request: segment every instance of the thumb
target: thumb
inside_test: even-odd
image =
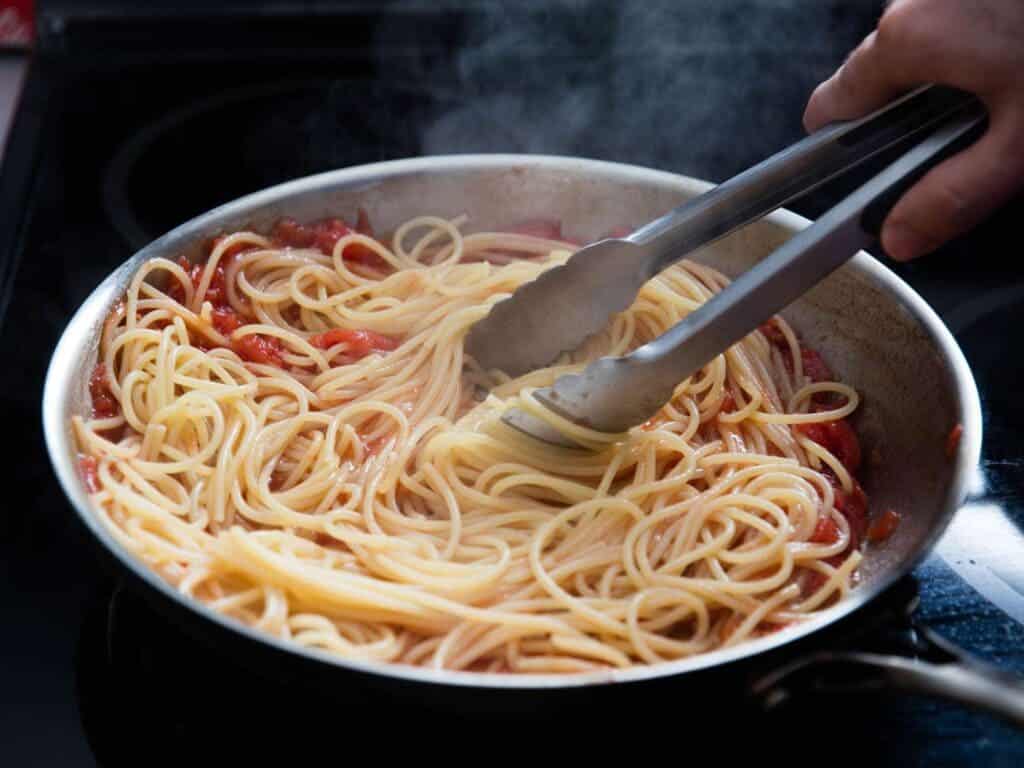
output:
[[[884,222],[881,234],[882,247],[888,255],[897,260],[907,260],[930,252],[949,240],[971,229],[1011,197],[1024,180],[1024,156],[1016,147],[1019,143],[1023,118],[997,120],[993,121],[988,131],[978,142],[934,168],[901,197]]]

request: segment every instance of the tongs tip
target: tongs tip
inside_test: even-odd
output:
[[[580,449],[584,447],[561,432],[548,423],[521,409],[513,407],[504,412],[501,417],[502,422],[528,436],[556,447]]]

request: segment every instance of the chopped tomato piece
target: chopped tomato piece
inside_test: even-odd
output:
[[[351,228],[342,220],[337,218],[320,220],[307,225],[300,224],[291,218],[280,219],[275,225],[271,234],[272,239],[280,245],[303,248],[315,248],[328,255],[332,254],[337,241],[354,231],[373,238],[372,229],[368,216],[364,210],[360,209],[355,229]],[[346,247],[343,256],[345,260],[379,269],[387,267],[387,262],[368,246],[356,243]]]
[[[732,392],[727,392],[723,398],[720,408],[720,413],[734,413],[737,409],[735,399]]]
[[[846,519],[850,529],[850,544],[843,552],[832,556],[823,561],[834,567],[839,567],[848,558],[848,553],[859,548],[861,540],[864,538],[867,526],[867,496],[857,481],[853,480],[853,490],[848,493],[843,491],[832,472],[824,472],[834,486],[835,499],[834,503],[837,510]],[[816,543],[834,543],[840,536],[839,528],[831,517],[819,517],[814,532],[809,540]],[[826,580],[824,575],[817,572],[808,570],[802,580],[802,593],[809,596],[819,590]]]
[[[79,459],[79,468],[84,482],[89,493],[97,493],[100,489],[100,485],[98,475],[98,461],[95,457],[88,455],[81,455]]]
[[[389,439],[386,435],[372,440],[367,440],[362,437],[364,450],[367,456],[373,456],[380,452]]]
[[[830,369],[818,352],[806,346],[801,345],[800,350],[803,373],[813,382],[833,381],[834,377]],[[759,330],[766,338],[769,343],[784,352],[788,352],[789,348],[788,340],[774,318],[760,325]],[[787,355],[786,362],[787,366],[792,370],[792,360]]]
[[[877,520],[873,521],[867,533],[868,540],[873,543],[878,543],[886,540],[894,533],[901,519],[900,515],[891,509],[887,509]]]
[[[223,257],[218,262],[215,268],[209,284],[203,296],[203,301],[208,301],[215,306],[224,306],[228,304],[228,298],[225,274],[227,257]],[[198,265],[193,276],[193,282],[198,290],[205,269],[205,265]]]
[[[236,339],[230,339],[230,347],[245,361],[283,367],[283,346],[279,338],[257,334],[248,334]],[[212,324],[222,335],[230,337],[236,330],[244,324],[244,320],[228,306],[214,307],[212,314]],[[197,346],[208,352],[211,347],[201,340]]]
[[[309,340],[311,345],[320,349],[327,349],[341,343],[347,344],[346,354],[355,359],[359,359],[373,352],[395,350],[400,344],[400,340],[370,330],[332,329],[323,333],[312,336]]]
[[[333,218],[314,223],[312,229],[314,233],[313,244],[316,248],[326,254],[331,254],[337,241],[353,232],[341,219]]]
[[[274,471],[271,475],[269,482],[269,489],[275,492],[281,489],[286,479],[286,475],[282,472],[278,472]]]
[[[175,278],[171,278],[171,281],[166,292],[169,297],[180,304],[184,302],[185,298],[185,293],[183,288],[179,281]],[[195,281],[192,275],[193,265],[184,256],[180,256],[177,260],[177,264],[188,274],[194,285]]]
[[[860,445],[856,433],[845,418],[832,421],[803,424],[796,425],[795,429],[823,447],[835,456],[851,474],[856,472],[861,464],[862,457]]]
[[[357,243],[346,247],[344,257],[353,261],[378,269],[386,269],[390,266],[381,256],[365,245]],[[354,228],[356,232],[371,238],[375,238],[374,232],[366,210],[360,207],[357,212],[357,220]]]
[[[229,336],[236,330],[244,324],[242,320],[233,310],[228,307],[214,307],[212,314],[212,321],[214,326],[222,335]]]
[[[276,222],[271,232],[271,239],[280,246],[303,248],[312,246],[315,238],[314,232],[310,229],[291,218],[285,217]]]
[[[833,381],[833,375],[827,365],[821,357],[815,350],[802,346],[801,351],[802,365],[804,374],[813,382]]]
[[[326,532],[315,532],[314,541],[319,545],[325,547],[335,547],[339,542]]]
[[[391,268],[386,260],[368,246],[360,243],[353,243],[345,247],[343,254],[344,260],[363,265],[378,270],[385,270]]]
[[[778,326],[774,319],[764,322],[758,329],[764,335],[770,344],[783,350],[788,350],[788,342],[782,331]]]
[[[226,284],[226,270],[231,261],[241,252],[251,249],[251,245],[239,244],[229,249],[228,253],[224,254],[218,262],[203,298],[204,301],[208,301],[215,306],[228,306],[228,296]],[[183,257],[179,257],[178,263],[189,275],[194,289],[198,289],[206,267],[206,262],[193,264]],[[179,303],[184,302],[185,296],[184,289],[176,279],[170,286],[167,292],[170,297]],[[223,237],[215,239],[216,243]]]
[[[819,353],[811,348],[801,345],[800,349],[801,363],[803,374],[813,383],[833,381],[834,377],[832,372]],[[789,371],[793,372],[793,361],[790,351],[788,340],[773,318],[762,325],[758,328],[769,343],[783,353],[785,365]],[[834,393],[823,392],[815,394],[812,398],[812,403],[824,407],[832,404]]]
[[[833,430],[834,454],[850,473],[856,473],[862,462],[862,453],[858,437],[855,431],[846,419],[839,419],[833,423],[832,432]]]
[[[342,257],[347,261],[367,266],[380,271],[391,268],[386,260],[366,245],[359,243],[354,243],[346,246]]]
[[[961,439],[963,431],[963,425],[959,423],[952,428],[947,438],[946,445],[946,456],[951,459],[955,457],[958,449],[959,443]]]
[[[806,596],[810,596],[817,592],[824,584],[828,578],[825,575],[817,571],[813,571],[807,570],[803,580],[802,594]]]
[[[839,489],[835,489],[835,505],[838,510],[848,521],[851,532],[851,549],[859,549],[860,541],[864,538],[867,526],[867,497],[860,485],[854,480],[853,490],[849,493]]]
[[[255,363],[272,365],[278,367],[283,367],[283,361],[282,354],[283,348],[279,339],[258,334],[248,334],[232,341],[232,348],[244,360]]]
[[[119,411],[119,404],[110,389],[105,365],[99,362],[95,367],[90,377],[89,388],[92,404],[93,418],[108,418],[116,415]]]
[[[831,516],[825,515],[819,515],[815,528],[809,540],[814,543],[827,544],[832,544],[839,540],[840,534],[839,528]]]

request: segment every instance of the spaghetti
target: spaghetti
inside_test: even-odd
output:
[[[856,478],[861,449],[847,419],[859,400],[778,317],[679,384],[671,401],[650,422],[594,452],[562,449],[535,441],[499,420],[505,408],[538,408],[530,393],[599,355],[621,354],[660,334],[726,285],[726,278],[707,267],[683,261],[646,283],[633,306],[571,356],[517,379],[480,369],[463,353],[462,336],[500,298],[567,258],[574,246],[557,234],[461,233],[459,222],[424,215],[399,227],[386,248],[363,217],[353,230],[337,219],[306,226],[284,220],[268,235],[240,231],[217,239],[201,265],[156,258],[143,265],[105,324],[91,389],[94,413],[74,420],[83,473],[98,515],[121,544],[186,595],[271,634],[351,658],[485,672],[572,672],[670,660],[728,646],[799,621],[841,598],[853,587],[866,525],[866,500]]]

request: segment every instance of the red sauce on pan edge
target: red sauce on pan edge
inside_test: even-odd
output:
[[[947,457],[951,459],[955,458],[963,432],[963,424],[957,423],[951,430],[947,438],[945,449]]]
[[[833,454],[849,473],[853,482],[852,490],[848,493],[842,489],[834,473],[826,467],[821,470],[833,483],[836,510],[845,517],[851,530],[850,547],[841,554],[831,557],[828,562],[834,566],[841,564],[851,550],[859,548],[865,539],[874,543],[883,541],[892,535],[900,520],[896,512],[888,510],[869,526],[868,499],[856,476],[862,464],[862,452],[858,436],[847,418],[827,422],[799,425],[794,429]],[[812,382],[835,380],[823,358],[814,350],[801,344],[800,351],[803,371]],[[773,320],[761,325],[760,330],[769,342],[782,352],[788,365],[792,365],[789,345],[785,337]],[[826,544],[833,543],[839,538],[839,529],[831,519],[820,519],[809,541]],[[817,393],[811,401],[815,411],[835,407],[832,393]],[[812,594],[824,582],[824,577],[813,571],[805,582],[805,594]]]
[[[340,219],[332,218],[304,224],[285,218],[276,223],[269,237],[276,246],[314,248],[331,255],[338,240],[354,231],[373,238],[373,230],[365,210],[360,209],[354,227]],[[229,302],[226,279],[228,268],[239,255],[256,246],[239,243],[225,250],[218,262],[203,298],[212,305],[212,325],[222,335],[230,338],[233,332],[253,319],[238,312]],[[347,346],[332,362],[336,364],[349,364],[373,352],[386,352],[396,348],[402,340],[367,330],[334,329],[311,337],[310,343],[322,350],[344,342]],[[230,340],[230,348],[247,362],[284,368],[283,345],[276,337],[261,334],[247,334]],[[120,414],[120,405],[111,390],[105,364],[99,363],[90,376],[89,387],[93,418],[110,418]],[[386,261],[365,244],[348,245],[341,256],[346,262],[372,270],[385,271],[391,269]],[[100,490],[96,457],[80,455],[79,469],[89,493]],[[192,263],[180,256],[178,263],[191,279],[194,289],[199,287],[207,262]],[[168,287],[167,296],[180,303],[184,302],[186,292],[176,279]],[[205,350],[216,347],[205,337],[194,342]],[[210,254],[223,239],[223,235],[212,239],[206,248]],[[122,429],[108,435],[116,442]]]
[[[280,219],[273,228],[269,237],[276,246],[317,249],[326,254],[331,254],[338,240],[354,231],[373,238],[373,231],[366,212],[360,208],[356,223],[352,228],[340,218],[328,218],[303,225],[290,218]],[[212,324],[221,335],[229,337],[239,328],[254,319],[241,314],[229,303],[226,281],[227,270],[233,260],[254,246],[239,242],[221,255],[203,299],[213,306]],[[335,329],[312,337],[309,342],[322,349],[344,342],[349,345],[334,362],[347,365],[375,351],[389,351],[398,347],[399,340],[367,330]],[[264,334],[246,334],[230,340],[230,348],[244,361],[284,368],[284,347],[280,339]],[[342,258],[347,262],[380,271],[390,269],[389,265],[368,246],[357,243],[345,247]],[[207,262],[192,264],[181,256],[178,264],[189,274],[194,287],[198,288]],[[184,301],[184,290],[176,281],[168,288],[168,295],[179,303]],[[210,253],[220,243],[224,236],[212,239],[209,248]],[[197,344],[207,350],[213,348],[208,339],[202,339]]]

